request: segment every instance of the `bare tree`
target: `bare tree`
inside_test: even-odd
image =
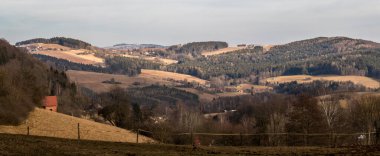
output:
[[[272,113],[269,118],[269,122],[267,126],[267,133],[273,133],[269,135],[268,141],[270,145],[272,145],[277,146],[281,144],[281,139],[279,135],[276,134],[281,133],[287,132],[286,131],[286,127],[285,127],[287,119],[286,119],[285,115],[278,113]]]
[[[244,115],[241,119],[241,124],[243,128],[244,133],[249,133],[247,132],[252,131],[256,123],[256,122],[255,118],[247,115]]]
[[[322,115],[325,121],[329,131],[331,133],[330,137],[330,141],[332,145],[333,143],[335,138],[334,136],[335,130],[340,121],[341,120],[339,120],[342,114],[342,109],[340,105],[339,99],[336,98],[331,95],[327,95],[327,97],[319,99],[319,107],[320,105]]]
[[[323,114],[323,116],[330,131],[333,131],[336,125],[339,121],[339,117],[341,116],[342,109],[341,107],[338,99],[330,96],[331,97],[324,98],[319,100],[319,104]]]
[[[380,97],[376,96],[366,95],[368,96],[363,96],[354,102],[351,109],[352,113],[352,119],[361,130],[369,132],[368,133],[368,137],[367,144],[371,144],[371,133],[374,129],[374,123],[379,120],[380,120]]]

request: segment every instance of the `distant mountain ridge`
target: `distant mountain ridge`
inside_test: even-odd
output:
[[[77,39],[62,37],[54,37],[49,39],[41,38],[37,38],[24,41],[18,42],[17,41],[16,46],[19,46],[29,44],[38,43],[53,44],[57,44],[68,47],[76,49],[89,49],[93,46],[91,44]]]
[[[105,49],[110,49],[127,50],[137,49],[150,48],[166,48],[166,46],[154,44],[130,44],[122,43],[120,44],[116,44],[110,47],[105,47]]]

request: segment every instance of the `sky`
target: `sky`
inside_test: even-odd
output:
[[[24,40],[41,37],[48,38],[59,36],[79,39],[100,47],[109,46],[119,43],[150,43],[166,45],[180,44],[197,41],[226,41],[232,45],[241,43],[252,44],[283,44],[293,41],[323,36],[329,37],[338,36],[344,36],[369,40],[380,42],[380,0],[0,0],[0,38],[4,38],[12,43]]]

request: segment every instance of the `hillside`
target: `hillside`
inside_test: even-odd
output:
[[[28,114],[35,106],[39,106],[44,96],[56,93],[54,91],[71,92],[68,82],[64,75],[50,67],[50,69],[41,62],[24,52],[6,42],[7,41],[0,40],[0,124],[18,124],[26,118]],[[66,100],[70,101],[70,97]]]
[[[164,58],[156,57],[143,56],[139,56],[124,54],[125,55],[121,55],[124,57],[135,58],[143,59],[145,60],[154,62],[159,63],[164,65],[168,65],[178,63],[178,61],[176,60]]]
[[[189,82],[193,81],[204,85],[207,81],[192,76],[174,73],[161,71],[143,69],[141,74],[134,76],[130,77],[125,75],[109,74],[92,72],[78,71],[71,70],[67,71],[67,73],[71,80],[87,88],[89,88],[97,92],[104,92],[109,90],[113,86],[112,84],[102,83],[103,81],[112,79],[113,77],[116,81],[122,83],[117,86],[125,88],[133,87],[135,82],[139,82],[139,86],[146,86],[154,84],[168,85],[172,86],[180,84],[174,81],[183,81],[187,80]]]
[[[86,49],[75,49],[57,44],[34,43],[33,43],[29,44],[19,46],[25,48],[26,48],[29,53],[36,55],[38,54],[43,55],[54,57],[59,59],[63,59],[71,62],[90,65],[104,65],[104,59],[102,58],[96,57],[94,52],[91,51]]]
[[[361,76],[318,76],[300,75],[295,75],[291,76],[281,76],[268,78],[262,81],[274,84],[272,83],[285,83],[289,82],[296,81],[299,83],[310,83],[310,82],[319,80],[322,81],[328,81],[343,82],[347,82],[351,81],[355,84],[364,86],[368,88],[375,89],[376,89],[380,88],[380,82],[370,78]]]
[[[201,55],[202,52],[207,51],[213,51],[228,47],[228,43],[219,41],[208,41],[206,42],[193,42],[182,45],[177,45],[169,47],[168,48],[169,51],[173,51],[178,54],[190,54],[193,56],[197,56]]]
[[[134,87],[134,83],[136,82],[140,84],[140,86],[146,86],[158,83],[164,85],[169,85],[174,83],[172,82],[154,77],[145,74],[141,74],[137,76],[130,77],[126,75],[110,74],[102,73],[90,72],[82,71],[68,70],[67,73],[71,81],[75,82],[81,86],[88,88],[96,92],[106,92],[110,90],[114,85],[113,84],[103,83],[101,82],[114,78],[115,81],[120,82],[119,86],[123,88],[127,88]]]
[[[226,75],[231,78],[247,78],[250,76],[257,76],[256,83],[261,79],[277,76],[286,75],[349,75],[366,76],[376,78],[380,78],[380,64],[378,60],[380,59],[380,44],[370,41],[340,37],[322,37],[312,39],[293,42],[288,44],[274,46],[268,51],[263,54],[263,49],[243,49],[232,53],[228,53],[190,60],[185,61],[179,64],[171,65],[168,67],[168,71],[175,71],[180,73],[189,74],[205,79],[217,76]]]
[[[207,57],[208,56],[209,56],[221,54],[232,52],[237,51],[243,49],[242,47],[229,47],[225,48],[219,49],[215,51],[209,51],[203,52],[200,54]]]
[[[37,38],[24,41],[18,42],[17,41],[16,46],[26,45],[27,44],[40,43],[53,44],[57,44],[68,47],[76,49],[89,49],[93,46],[92,45],[86,42],[79,40],[70,38],[60,37],[56,37],[48,39],[42,38]]]
[[[43,136],[61,138],[73,139],[77,139],[78,134],[77,131],[77,124],[80,123],[80,135],[81,139],[86,140],[113,141],[111,142],[136,142],[136,134],[130,131],[112,126],[91,121],[84,119],[74,117],[63,114],[37,108],[32,112],[31,112],[27,120],[20,125],[16,126],[0,126],[0,133],[21,134],[27,134],[27,128],[29,125],[30,131],[30,135]],[[143,136],[139,136],[139,142],[144,143],[153,142],[153,140],[149,138]]]

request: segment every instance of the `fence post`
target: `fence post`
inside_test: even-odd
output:
[[[27,135],[30,135],[30,129],[28,125],[27,128]]]
[[[243,144],[243,136],[241,132],[240,133],[240,146],[244,145]]]
[[[371,131],[369,129],[368,134],[368,140],[367,138],[368,142],[367,145],[371,145]]]
[[[191,133],[191,145],[194,145],[193,134],[192,130]]]
[[[139,129],[137,129],[137,132],[136,143],[138,143],[139,137]]]
[[[289,146],[289,132],[288,134],[287,132],[285,137],[287,138],[285,138],[286,146]]]
[[[78,138],[78,142],[80,139],[80,124],[78,122],[77,128]]]

